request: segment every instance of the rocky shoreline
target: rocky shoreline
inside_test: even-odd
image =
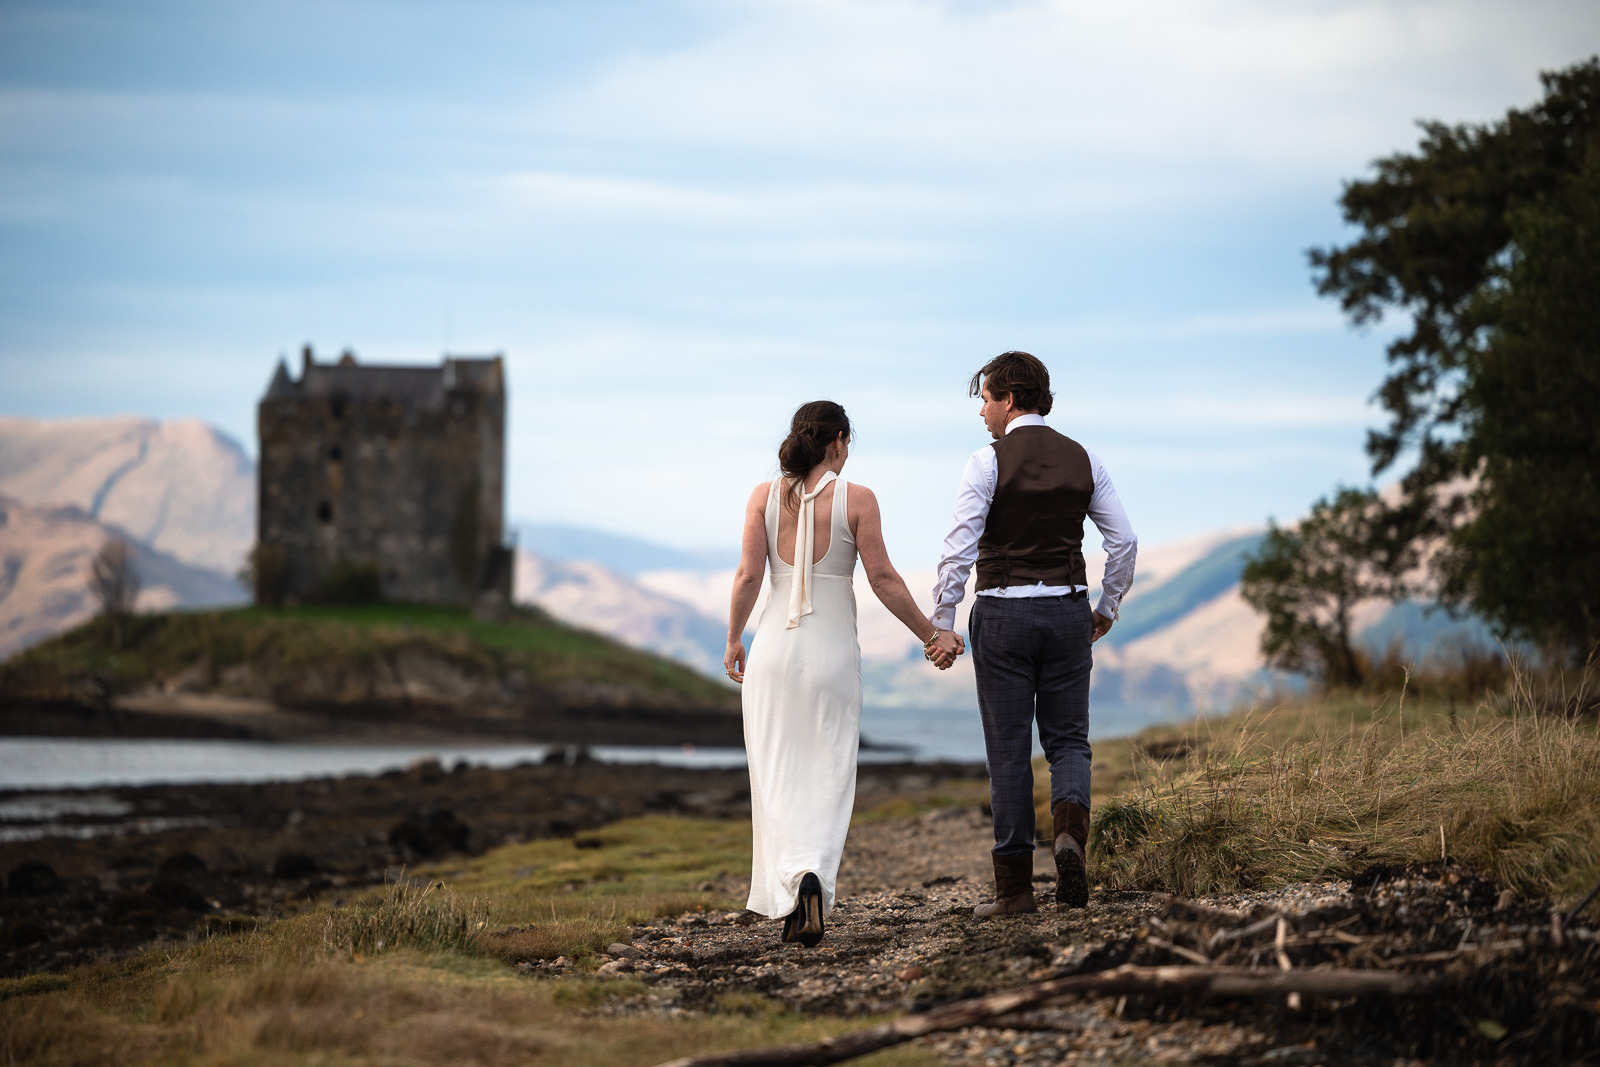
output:
[[[454,707],[374,704],[366,705],[283,706],[270,701],[213,694],[146,692],[94,703],[58,700],[0,700],[0,737],[36,737],[249,740],[291,742],[408,743],[540,742],[588,745],[653,745],[742,746],[743,726],[740,715],[716,708],[642,706],[625,702],[606,705],[545,705],[535,715],[516,710],[479,709],[469,712]]]
[[[745,769],[703,769],[594,762],[581,747],[566,747],[539,762],[499,769],[423,760],[404,771],[253,784],[170,785],[52,790],[0,790],[0,932],[0,977],[65,968],[286,913],[316,897],[379,884],[408,864],[453,855],[473,855],[507,843],[549,837],[575,837],[620,818],[653,813],[748,819],[749,785]],[[982,777],[980,764],[863,764],[862,790],[927,788],[941,779]]]

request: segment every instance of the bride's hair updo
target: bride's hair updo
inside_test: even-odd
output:
[[[778,456],[782,473],[790,479],[799,480],[826,459],[829,447],[842,433],[848,441],[851,434],[850,422],[842,406],[832,401],[820,400],[801,405],[793,415],[788,435],[779,447]]]

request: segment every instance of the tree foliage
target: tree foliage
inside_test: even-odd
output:
[[[1467,505],[1472,518],[1457,529],[1439,563],[1445,595],[1499,621],[1509,631],[1537,638],[1550,647],[1582,657],[1600,641],[1600,146],[1591,151],[1581,172],[1545,197],[1512,213],[1513,251],[1505,285],[1486,297],[1498,325],[1479,354],[1462,395],[1470,420],[1460,448],[1463,462],[1481,475]]]
[[[102,615],[110,623],[114,647],[121,648],[124,642],[127,622],[133,612],[142,583],[135,564],[134,551],[124,539],[112,537],[105,542],[95,556],[91,566],[90,587]]]
[[[1361,230],[1361,236],[1345,248],[1312,250],[1309,254],[1320,294],[1336,298],[1355,324],[1377,321],[1387,312],[1409,313],[1413,327],[1388,346],[1392,369],[1376,395],[1389,417],[1389,426],[1369,433],[1368,447],[1375,473],[1386,471],[1412,448],[1419,458],[1406,482],[1431,486],[1466,472],[1457,442],[1471,420],[1471,396],[1461,387],[1470,380],[1478,356],[1497,328],[1504,305],[1496,298],[1507,287],[1514,256],[1514,223],[1519,211],[1545,202],[1581,171],[1600,142],[1600,59],[1591,59],[1567,70],[1543,75],[1545,98],[1528,110],[1511,110],[1503,121],[1483,126],[1423,122],[1424,139],[1416,151],[1377,160],[1375,178],[1346,183],[1340,202],[1345,221]]]
[[[1415,555],[1433,557],[1437,595],[1452,606],[1470,606],[1507,635],[1533,639],[1554,652],[1581,657],[1600,642],[1600,488],[1595,474],[1600,462],[1600,162],[1600,58],[1543,76],[1544,99],[1488,125],[1424,124],[1418,149],[1379,160],[1372,178],[1346,184],[1340,201],[1345,220],[1361,232],[1348,246],[1309,253],[1320,294],[1335,298],[1358,325],[1395,313],[1410,316],[1410,328],[1389,345],[1390,372],[1376,394],[1389,422],[1368,436],[1374,475],[1401,466],[1403,498],[1398,504],[1366,503],[1386,514],[1372,523],[1382,542],[1327,541],[1352,557],[1345,576],[1405,543]],[[1256,571],[1259,582],[1333,581],[1337,569],[1315,556],[1321,542],[1302,536],[1297,545],[1309,558],[1267,566],[1270,552],[1290,552],[1296,542],[1268,540]],[[1253,601],[1296,612],[1311,590],[1262,591]],[[1288,640],[1289,623],[1274,623],[1270,609],[1267,642]],[[1297,626],[1317,625],[1308,615]]]
[[[1267,618],[1261,648],[1273,667],[1312,675],[1328,688],[1357,687],[1367,678],[1367,660],[1355,643],[1353,611],[1361,601],[1376,597],[1397,598],[1409,591],[1405,580],[1417,565],[1415,543],[1403,535],[1402,526],[1374,492],[1345,488],[1332,498],[1317,501],[1308,517],[1292,528],[1271,523],[1261,545],[1247,561],[1242,576],[1242,596]]]

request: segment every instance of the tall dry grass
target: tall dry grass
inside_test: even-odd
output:
[[[1600,875],[1600,722],[1590,715],[1553,713],[1547,709],[1587,707],[1583,692],[1556,693],[1527,671],[1515,667],[1506,691],[1485,696],[1464,712],[1456,700],[1417,702],[1402,688],[1394,697],[1312,701],[1195,724],[1179,737],[1168,735],[1131,748],[1134,764],[1121,792],[1099,805],[1091,829],[1092,876],[1107,884],[1197,895],[1307,880],[1347,877],[1367,864],[1449,858],[1470,864],[1521,895],[1566,899],[1590,887]]]
[[[323,942],[328,951],[353,958],[405,948],[478,954],[488,934],[489,910],[484,902],[475,898],[463,902],[445,883],[431,880],[419,884],[403,876],[387,884],[379,897],[324,913]]]

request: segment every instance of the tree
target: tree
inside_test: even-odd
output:
[[[1341,200],[1344,218],[1362,232],[1349,246],[1309,252],[1320,293],[1337,298],[1355,324],[1375,321],[1392,312],[1410,315],[1412,327],[1387,349],[1392,369],[1377,394],[1389,424],[1370,433],[1367,445],[1375,476],[1409,460],[1401,482],[1405,497],[1384,523],[1410,542],[1438,546],[1439,594],[1448,604],[1473,607],[1508,635],[1530,638],[1566,655],[1582,656],[1600,642],[1596,613],[1596,517],[1600,510],[1594,411],[1600,410],[1600,383],[1596,382],[1600,327],[1595,244],[1600,185],[1600,58],[1543,76],[1544,98],[1485,126],[1426,124],[1419,149],[1377,161],[1375,178],[1346,184]]]
[[[1407,578],[1417,566],[1416,544],[1403,534],[1402,526],[1374,492],[1345,488],[1332,498],[1316,501],[1309,516],[1294,527],[1283,528],[1272,522],[1257,551],[1246,559],[1240,590],[1246,602],[1267,617],[1261,648],[1271,666],[1311,675],[1327,688],[1356,687],[1367,678],[1367,660],[1354,645],[1352,612],[1361,601],[1375,597],[1398,598],[1408,591]]]
[[[1600,367],[1600,149],[1592,149],[1581,172],[1545,198],[1512,212],[1513,251],[1504,286],[1485,297],[1498,324],[1476,360],[1462,397],[1470,419],[1461,445],[1462,461],[1481,476],[1467,503],[1472,519],[1456,530],[1439,564],[1445,595],[1573,657],[1584,656],[1600,639]]]
[[[126,541],[114,537],[107,540],[97,553],[92,563],[90,584],[92,592],[100,608],[100,614],[110,623],[114,648],[123,648],[128,617],[132,614],[141,584],[134,561],[134,552]]]

